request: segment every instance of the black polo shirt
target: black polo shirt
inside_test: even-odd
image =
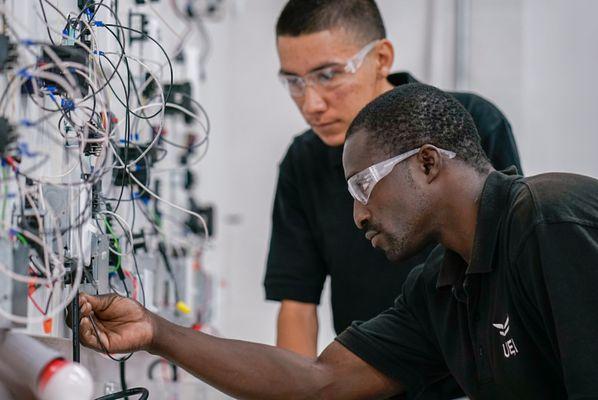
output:
[[[425,260],[429,250],[398,266],[389,262],[381,251],[375,250],[353,223],[353,200],[348,192],[342,166],[342,147],[328,147],[310,129],[294,139],[279,168],[279,175],[273,210],[271,239],[265,279],[266,298],[270,300],[288,299],[308,303],[319,303],[322,288],[327,275],[331,276],[331,300],[335,329],[339,334],[354,320],[367,320],[392,305],[411,269]],[[454,93],[456,97],[472,115],[480,134],[482,146],[496,169],[503,169],[515,164],[520,171],[519,158],[509,123],[500,111],[488,101],[474,94]],[[389,81],[395,85],[416,82],[407,72],[390,75]]]
[[[337,338],[339,342],[371,365],[410,388],[419,388],[451,373],[471,399],[597,399],[598,392],[598,180],[571,174],[547,174],[526,178],[493,172],[486,181],[481,198],[471,262],[468,267],[456,253],[437,247],[423,266],[416,267],[410,275],[393,307],[368,322],[354,324]]]

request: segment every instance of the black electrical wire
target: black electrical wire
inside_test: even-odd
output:
[[[96,325],[95,318],[91,315],[88,317],[92,325],[93,330],[96,337],[100,346],[106,355],[112,360],[116,362],[125,361],[126,361],[131,358],[133,354],[132,352],[125,356],[117,359],[110,354],[102,342]]]
[[[171,75],[171,80],[168,92],[164,99],[165,104],[172,90],[173,79],[173,75],[172,66],[170,63],[170,59],[165,52],[165,56],[169,62]],[[139,115],[132,111],[131,112],[132,114],[141,119],[151,119],[155,117],[160,114],[161,110],[160,110],[149,116],[143,116]],[[140,100],[138,91],[134,80],[132,80],[132,84],[137,95],[137,99],[140,106],[142,105]],[[127,70],[131,77],[130,70],[128,64],[127,58],[125,56],[125,63],[127,66]],[[111,33],[115,38],[117,37],[115,33],[107,27],[106,28],[110,34]],[[121,48],[121,52],[125,52],[124,46],[119,42],[117,42]],[[146,113],[143,111],[144,115]]]
[[[148,367],[147,376],[149,380],[154,380],[154,371],[161,363],[166,362],[168,363],[172,370],[172,381],[174,382],[178,381],[178,369],[177,365],[165,359],[160,358],[153,361]]]
[[[43,1],[56,11],[58,14],[62,16],[65,21],[68,21],[68,17],[59,9],[53,4],[48,0],[43,0]]]
[[[141,395],[137,400],[147,400],[149,397],[149,391],[144,388],[139,387],[137,388],[132,388],[128,390],[106,395],[95,399],[96,400],[116,400],[126,398],[126,396]]]
[[[140,115],[131,110],[128,103],[122,100],[110,83],[108,86],[119,103],[131,114],[140,119],[151,119],[158,115],[162,111],[158,111],[158,112],[150,116],[146,116]],[[102,55],[102,58],[106,60],[114,70],[125,90],[125,96],[127,93],[126,86],[123,78],[121,74],[117,70],[114,64],[106,55]],[[105,73],[100,62],[100,69],[105,76]],[[128,73],[130,73],[129,67],[127,69]],[[125,60],[125,66],[127,63]]]
[[[46,25],[46,28],[48,36],[53,46],[54,45],[55,45],[54,39],[52,37],[49,27],[49,25],[44,6],[42,0],[39,0],[40,7],[42,12],[43,18]]]
[[[166,51],[160,43],[151,36],[143,32],[136,29],[120,25],[121,24],[106,24],[103,26],[109,27],[113,26],[128,30],[134,32],[143,36],[149,39],[160,48],[165,57],[167,61],[169,66],[170,78],[170,84],[168,92],[165,98],[165,102],[168,102],[171,94],[174,80],[173,68],[171,60]]]
[[[74,298],[71,303],[71,309],[72,343],[72,356],[73,362],[80,363],[80,320],[79,297],[79,290],[77,290]],[[75,274],[72,274],[73,279]]]
[[[125,369],[126,365],[125,364],[126,362],[127,361],[123,360],[119,362],[119,373],[121,385],[121,389],[123,393],[127,393],[126,377],[126,373]],[[123,399],[128,400],[128,396],[126,394]]]
[[[162,241],[158,246],[158,250],[162,258],[166,269],[173,282],[174,287],[175,299],[175,303],[178,303],[180,300],[180,296],[178,288],[178,283],[168,257],[166,253],[166,249],[165,245]]]

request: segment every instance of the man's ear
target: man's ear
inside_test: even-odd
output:
[[[440,173],[441,169],[444,168],[444,161],[438,149],[431,145],[427,144],[427,145],[422,146],[420,150],[417,155],[418,168],[425,174],[427,183],[430,183],[437,178]]]
[[[386,79],[390,73],[392,67],[394,62],[394,48],[391,42],[387,39],[382,39],[376,47],[377,48],[378,76],[383,79]]]

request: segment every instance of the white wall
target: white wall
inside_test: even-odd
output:
[[[530,0],[526,1],[508,0],[486,0],[474,2],[473,39],[471,65],[472,75],[470,80],[471,88],[494,100],[511,120],[521,154],[523,167],[527,175],[550,171],[564,171],[580,173],[598,177],[598,164],[594,149],[598,146],[597,124],[598,96],[598,44],[598,26],[593,18],[598,12],[598,2],[590,0],[559,1]]]
[[[274,44],[273,26],[284,1],[280,0],[238,1],[233,13],[220,23],[209,25],[216,45],[208,70],[208,80],[199,94],[213,118],[214,132],[210,153],[203,167],[202,192],[206,198],[216,200],[219,206],[219,238],[209,260],[223,272],[226,280],[218,323],[224,335],[270,343],[274,343],[276,305],[264,302],[262,283],[270,226],[270,214],[278,163],[294,135],[306,126],[291,101],[276,81],[278,65]],[[571,171],[598,176],[596,122],[598,106],[598,47],[596,43],[598,28],[593,19],[598,13],[598,2],[590,0],[472,0],[467,86],[495,102],[511,120],[527,175],[552,170]],[[408,69],[418,77],[446,89],[453,89],[455,84],[455,1],[378,0],[390,35],[397,48],[396,69]],[[321,306],[322,345],[333,338],[328,304]],[[432,29],[428,31],[425,24],[426,14],[435,17]],[[427,51],[426,37],[433,38]]]

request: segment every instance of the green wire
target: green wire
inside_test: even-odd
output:
[[[116,235],[107,219],[105,221],[105,225],[109,233],[113,240],[113,244],[116,251],[120,253],[121,251],[119,244],[118,238]],[[113,268],[110,269],[110,272],[114,272],[118,271],[121,267],[121,256],[117,254],[117,265]]]
[[[27,240],[21,233],[17,233],[17,237],[21,243],[22,244],[26,246],[28,245],[28,241]]]

